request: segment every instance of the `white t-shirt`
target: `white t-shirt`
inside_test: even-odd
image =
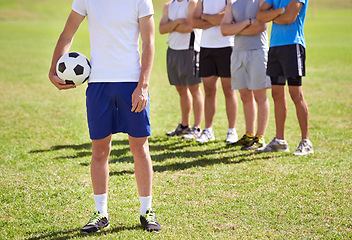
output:
[[[200,51],[200,45],[201,30],[199,29],[193,29],[194,36],[193,43],[191,43],[192,37],[191,38],[192,33],[182,33],[174,31],[170,33],[169,33],[167,41],[169,47],[174,50],[185,50],[190,49],[190,45],[193,45],[193,49],[198,52]],[[188,12],[188,6],[189,2],[188,0],[184,0],[180,2],[176,0],[175,0],[170,3],[168,10],[168,18],[173,21],[180,18],[187,18]]]
[[[220,26],[213,26],[213,27],[206,29],[203,30],[202,33],[200,45],[201,47],[210,48],[220,48],[225,47],[234,46],[234,37],[232,36],[222,36]],[[224,0],[202,0],[203,8],[203,13],[206,14],[216,14],[221,12],[225,7],[228,1]]]
[[[154,14],[152,0],[73,0],[72,10],[83,16],[87,16],[89,30],[91,49],[91,65],[92,67],[89,82],[138,82],[139,80],[141,66],[139,48],[139,30],[138,19],[150,15]]]

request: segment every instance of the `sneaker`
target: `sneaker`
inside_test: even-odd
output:
[[[229,129],[227,133],[226,143],[228,144],[232,144],[238,141],[238,135],[236,129]]]
[[[263,138],[254,137],[253,140],[246,145],[241,148],[241,150],[255,150],[260,149],[264,147],[265,147],[265,139]]]
[[[265,148],[259,149],[257,149],[261,152],[279,152],[277,151],[285,152],[289,152],[289,148],[287,142],[285,141],[286,142],[282,144],[276,139],[278,138],[274,138]]]
[[[200,137],[201,133],[201,129],[197,127],[193,126],[189,133],[182,136],[183,139],[196,139]]]
[[[208,129],[204,129],[199,138],[196,139],[196,141],[200,143],[204,143],[210,141],[214,141],[215,139],[214,133],[213,131]]]
[[[152,210],[147,210],[146,214],[144,215],[140,215],[140,220],[141,224],[145,229],[146,230],[151,232],[152,231],[157,231],[161,230],[161,227],[157,220],[156,216],[155,215]]]
[[[88,233],[97,232],[101,230],[101,229],[105,227],[105,228],[109,227],[109,219],[105,216],[98,213],[100,212],[95,212],[88,222],[81,230],[83,232]]]
[[[182,124],[179,124],[175,130],[170,132],[167,132],[166,135],[169,136],[176,136],[174,135],[178,136],[188,134],[191,130],[188,125],[187,127],[182,126]]]
[[[292,154],[296,156],[301,156],[306,155],[310,153],[314,153],[313,146],[310,140],[308,139],[302,139],[299,144],[297,150]]]
[[[246,134],[244,134],[241,139],[240,139],[237,141],[233,143],[229,143],[228,145],[237,146],[245,146],[253,140],[253,137],[251,137]]]

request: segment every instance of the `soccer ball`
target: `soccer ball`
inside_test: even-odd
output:
[[[56,70],[58,77],[65,81],[68,84],[73,84],[77,86],[82,84],[87,81],[88,77],[89,78],[91,66],[88,60],[83,54],[76,52],[69,52],[65,54],[58,60],[56,67]]]

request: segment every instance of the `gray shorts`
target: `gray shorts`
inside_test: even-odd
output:
[[[171,85],[182,86],[189,86],[201,83],[201,80],[199,76],[199,59],[198,61],[199,55],[197,51],[191,50],[174,50],[168,47],[167,54],[167,69],[169,81]]]
[[[238,90],[247,88],[250,90],[258,90],[271,87],[270,78],[266,74],[267,61],[268,55],[267,56],[268,51],[265,49],[255,49],[257,50],[239,51],[233,51],[231,57],[231,77],[232,89],[236,89]]]

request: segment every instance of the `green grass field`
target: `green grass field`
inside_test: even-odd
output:
[[[154,169],[153,207],[164,230],[157,234],[144,232],[138,223],[139,203],[134,174],[133,162],[126,135],[114,135],[110,160],[109,207],[111,226],[107,231],[89,236],[81,235],[79,230],[86,222],[94,209],[94,204],[89,172],[91,151],[85,112],[85,85],[69,91],[58,91],[50,82],[47,76],[54,47],[70,10],[71,0],[58,1],[50,0],[0,0],[0,228],[0,239],[203,239],[352,239],[352,107],[352,2],[348,0],[335,1],[331,0],[311,1],[305,29],[307,44],[307,75],[304,79],[304,92],[310,111],[310,134],[316,153],[302,158],[280,153],[257,154],[226,147],[224,141],[227,128],[223,94],[219,91],[218,106],[214,128],[217,141],[203,145],[164,136],[165,132],[175,127],[180,118],[178,96],[175,89],[169,85],[165,69],[166,36],[156,35],[156,57],[150,84],[152,137],[150,137],[150,146]],[[293,103],[289,101],[289,111],[286,130],[286,136],[292,152],[300,141],[300,133]],[[85,21],[76,35],[72,49],[89,56],[89,46],[87,25]],[[266,136],[268,142],[274,137],[275,129],[272,100],[270,96],[271,114]],[[158,27],[163,2],[155,0],[155,20]],[[244,133],[243,111],[240,106],[237,128],[240,135]]]

